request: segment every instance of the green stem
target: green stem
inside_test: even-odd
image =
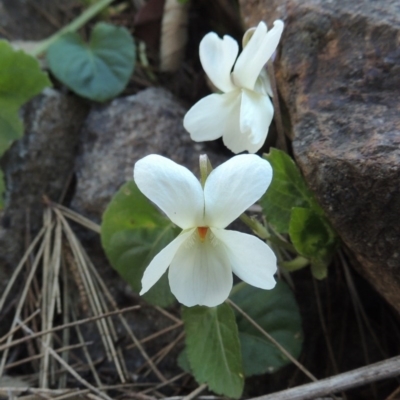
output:
[[[267,240],[272,243],[293,253],[297,254],[297,252],[293,245],[287,242],[280,239],[276,236],[272,236],[262,224],[256,220],[251,218],[245,214],[241,214],[240,218],[246,225],[250,227],[254,233],[262,239]]]
[[[274,244],[293,253],[298,254],[298,253],[294,246],[291,244],[287,242],[282,240],[275,236],[272,236],[267,240]]]
[[[231,297],[232,296],[238,292],[242,289],[247,285],[245,282],[240,282],[236,284],[235,284],[232,289],[229,296]]]
[[[48,38],[39,43],[35,49],[31,51],[31,55],[36,56],[36,57],[40,55],[46,51],[50,45],[54,43],[59,37],[66,33],[71,32],[75,32],[83,26],[106,7],[116,0],[100,0],[94,4],[87,9],[73,21],[54,34]]]
[[[271,235],[263,225],[256,220],[251,218],[247,215],[243,213],[243,214],[240,215],[240,219],[258,236],[262,239],[265,240],[270,240],[271,236]]]
[[[310,264],[310,260],[304,257],[300,256],[299,256],[294,259],[293,260],[280,262],[279,265],[280,266],[286,269],[287,271],[292,272],[303,268]]]

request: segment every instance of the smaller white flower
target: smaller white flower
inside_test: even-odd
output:
[[[193,140],[198,142],[214,140],[222,136],[224,144],[234,153],[239,153],[246,150],[251,153],[258,151],[264,144],[273,115],[273,106],[269,98],[272,94],[268,77],[263,67],[276,50],[282,33],[284,24],[281,20],[276,20],[272,29],[268,31],[266,24],[262,22],[255,28],[248,29],[243,38],[243,50],[238,58],[238,44],[234,39],[226,35],[221,39],[213,32],[207,34],[200,43],[200,60],[205,71],[211,81],[223,94],[212,94],[202,99],[189,110],[184,119],[184,126]]]
[[[240,278],[251,285],[264,289],[271,289],[275,286],[276,258],[273,252],[264,242],[252,235],[224,229],[228,225],[264,194],[272,180],[272,168],[267,161],[255,155],[240,155],[232,158],[212,171],[208,177],[203,188],[197,178],[187,169],[164,157],[157,155],[150,155],[136,162],[134,169],[134,179],[141,192],[159,207],[182,230],[181,234],[155,256],[145,271],[142,280],[142,289],[140,294],[144,294],[157,282],[169,266],[169,282],[171,290],[179,302],[187,306],[202,305],[212,307],[222,303],[229,295],[233,282],[232,271]]]

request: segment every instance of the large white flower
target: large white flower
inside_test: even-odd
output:
[[[250,28],[243,37],[243,50],[238,58],[238,44],[234,39],[226,35],[221,39],[213,32],[207,34],[200,43],[200,60],[205,71],[211,81],[223,94],[212,94],[202,99],[189,110],[184,119],[184,125],[193,140],[198,142],[214,140],[222,136],[224,144],[234,153],[239,153],[246,150],[251,153],[258,151],[264,144],[273,115],[273,106],[269,97],[272,93],[267,74],[263,67],[276,50],[283,30],[283,24],[282,20],[277,20],[269,32],[264,22],[260,22],[257,28]]]
[[[141,295],[147,292],[160,278],[169,266],[169,283],[172,292],[180,302],[187,306],[204,305],[211,307],[222,303],[229,295],[233,282],[232,271],[240,278],[251,285],[265,289],[271,289],[275,286],[276,258],[273,252],[264,242],[252,235],[224,229],[228,225],[264,194],[272,179],[272,169],[269,163],[256,155],[240,155],[232,158],[212,171],[208,177],[203,188],[197,178],[187,169],[162,156],[150,155],[137,162],[134,168],[134,179],[141,192],[152,201],[182,230],[181,234],[154,257],[143,275]]]

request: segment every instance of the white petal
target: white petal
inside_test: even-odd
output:
[[[199,142],[217,139],[227,133],[233,131],[240,133],[239,121],[240,115],[241,91],[240,89],[224,94],[212,94],[202,99],[193,106],[185,115],[183,123],[185,128],[190,134],[192,140]]]
[[[204,200],[203,191],[200,183],[196,177],[186,168],[164,157],[157,155],[149,155],[136,162],[134,169],[134,179],[140,191],[160,208],[171,220],[174,223],[183,229],[191,228],[202,224],[204,208]]]
[[[266,243],[254,236],[234,231],[213,228],[212,231],[217,238],[226,246],[228,256],[233,272],[242,280],[253,286],[264,289],[272,289],[276,283],[274,276],[277,269],[277,262],[275,254]]]
[[[190,238],[194,231],[194,229],[183,232],[177,237],[155,256],[146,269],[142,278],[142,289],[139,295],[142,295],[148,291],[161,277],[167,269],[177,252],[181,245]]]
[[[227,92],[236,89],[231,80],[231,71],[239,51],[238,44],[232,37],[225,35],[222,40],[216,33],[212,32],[206,35],[201,41],[199,50],[200,58],[203,68],[214,85],[223,92]]]
[[[213,244],[208,236],[204,242],[200,241],[196,230],[192,238],[188,240],[193,242],[189,245],[182,245],[170,265],[169,274],[170,289],[179,302],[189,307],[196,305],[204,305],[209,307],[213,307],[222,303],[229,295],[233,282],[232,271],[225,251],[225,247],[221,244]]]
[[[253,34],[238,58],[232,75],[234,83],[238,86],[252,90],[254,89],[255,83],[263,67],[275,51],[278,45],[283,29],[284,23],[280,20],[276,20],[272,29],[269,32],[265,23],[260,22],[256,30]]]
[[[254,90],[258,93],[265,95],[270,95],[268,96],[273,97],[273,93],[270,79],[266,69],[262,69],[258,79],[257,79]]]
[[[256,155],[248,154],[236,156],[222,164],[211,172],[206,181],[204,189],[205,205],[205,222],[207,226],[220,228],[224,228],[260,198],[266,191],[272,179],[272,169],[269,162]]]
[[[242,41],[242,47],[245,48],[248,43],[256,30],[256,27],[251,27],[253,28],[250,28],[244,33]]]
[[[242,98],[240,112],[240,131],[248,137],[250,142],[258,147],[256,151],[264,144],[273,117],[274,111],[272,103],[268,96],[244,89],[242,92]]]

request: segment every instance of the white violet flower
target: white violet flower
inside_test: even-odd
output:
[[[202,305],[212,307],[220,304],[227,299],[233,284],[232,271],[241,279],[251,285],[264,289],[272,289],[275,285],[274,274],[277,268],[275,255],[265,242],[252,235],[224,229],[264,194],[272,179],[272,168],[267,161],[255,155],[247,155],[235,156],[212,171],[207,178],[203,187],[197,178],[186,168],[164,157],[157,155],[150,155],[138,161],[134,168],[134,179],[140,191],[160,208],[183,232],[154,257],[145,271],[142,280],[142,289],[140,294],[147,292],[161,277],[169,266],[169,282],[171,290],[179,302],[187,306]]]
[[[222,40],[215,32],[208,33],[201,41],[199,51],[201,63],[207,75],[216,88],[223,92],[222,94],[212,94],[202,99],[187,112],[184,119],[184,126],[193,140],[197,142],[215,140],[222,136],[224,144],[234,153],[239,153],[246,150],[251,153],[258,151],[264,144],[273,115],[273,106],[269,96],[273,97],[271,87],[264,66],[276,50],[282,33],[284,24],[281,20],[276,20],[272,29],[268,31],[266,24],[262,22],[255,28],[248,29],[243,38],[243,50],[237,59],[239,49],[238,44],[232,37],[225,35]]]

